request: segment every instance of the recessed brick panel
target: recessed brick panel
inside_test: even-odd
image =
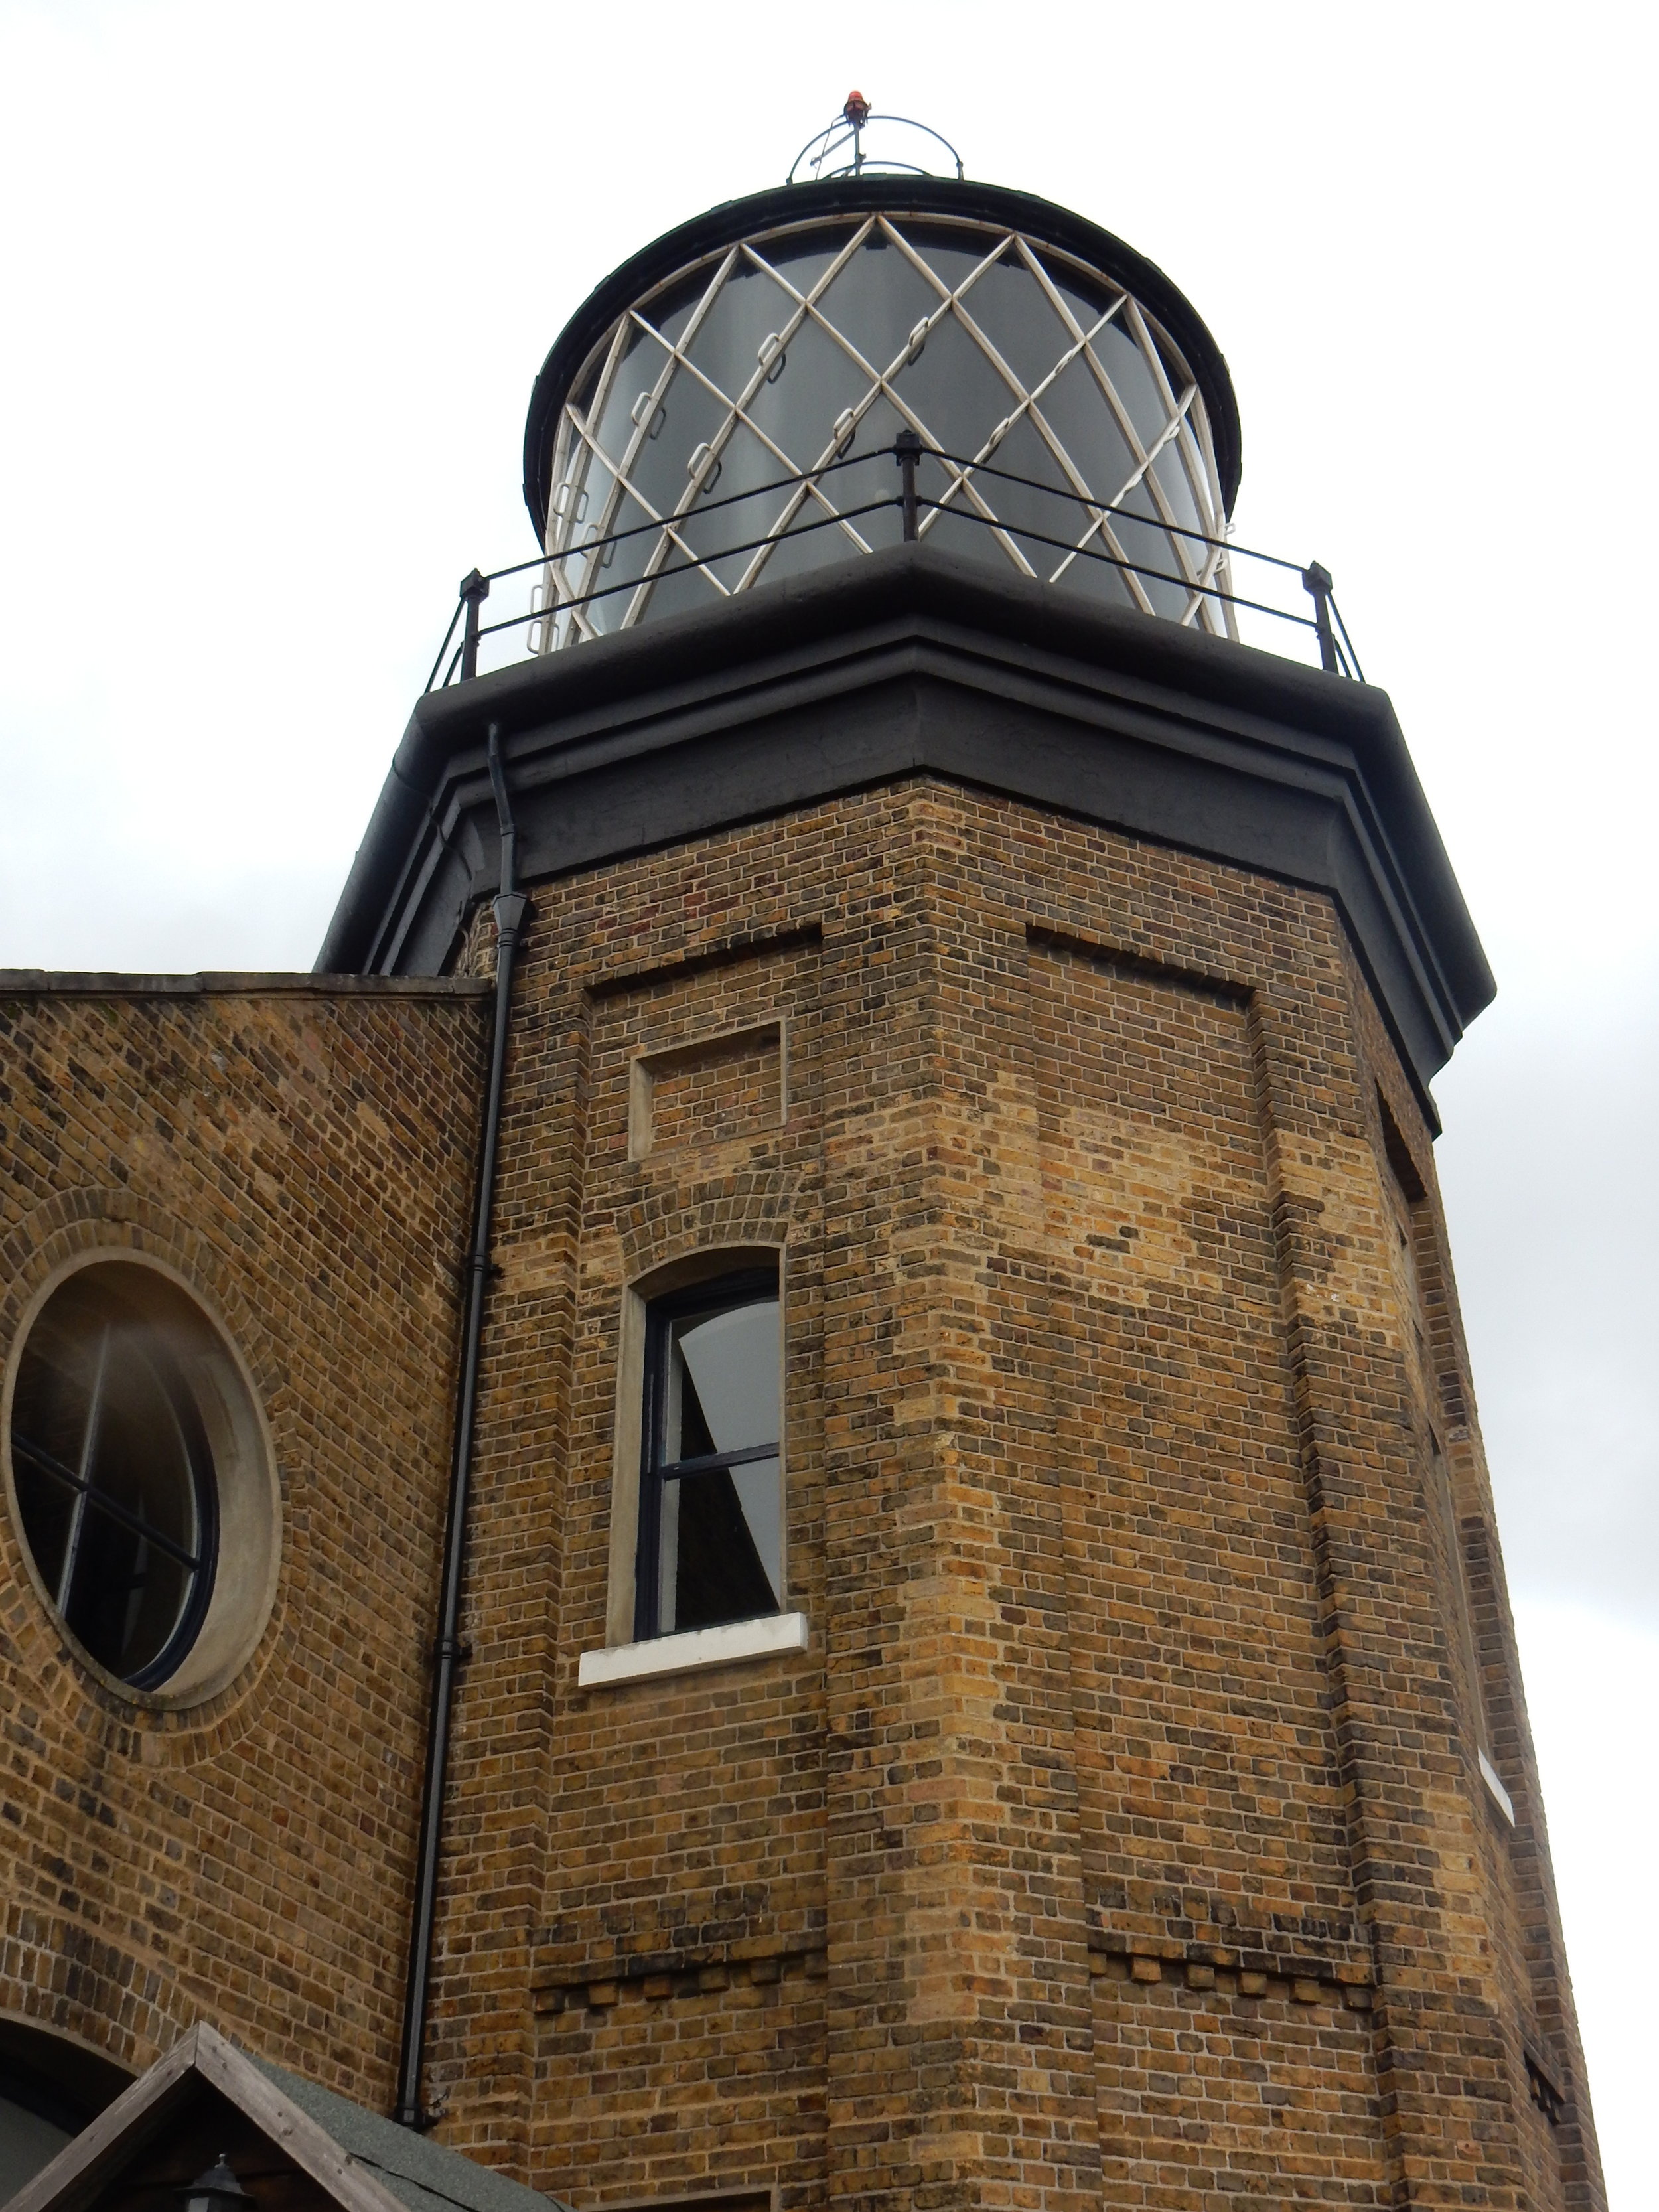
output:
[[[631,1066],[630,1155],[638,1159],[676,1151],[696,1150],[762,1136],[782,1125],[786,1110],[782,1024],[771,1022],[639,1055]]]

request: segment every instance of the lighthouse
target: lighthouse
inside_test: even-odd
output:
[[[280,2066],[576,2204],[890,2212],[1259,2204],[1580,2207],[1604,2200],[1435,1157],[1434,1080],[1494,984],[1387,692],[1364,680],[1324,568],[1244,551],[1232,532],[1243,437],[1223,349],[1169,276],[1085,216],[966,174],[952,148],[854,97],[783,182],[646,244],[569,316],[533,380],[524,441],[526,541],[501,569],[468,574],[311,975],[171,994],[153,979],[60,979],[7,1001],[20,1050],[94,1073],[18,1196],[6,1353],[11,1687],[82,1782],[80,1812],[20,1772],[43,1902],[11,1941],[21,2018],[136,2069],[201,2016]],[[87,1438],[112,1315],[178,1413],[176,1605],[130,1621],[66,1565],[74,1503],[134,1573],[143,1515]],[[164,1877],[179,1931],[144,1961],[98,1896],[139,1900]]]

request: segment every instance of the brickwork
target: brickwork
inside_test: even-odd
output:
[[[1503,2094],[1530,2202],[1549,2203],[1558,2188],[1573,2206],[1602,2202],[1600,2168],[1585,2105],[1585,2084],[1534,1753],[1525,1717],[1516,1633],[1494,1532],[1496,1521],[1428,1129],[1388,1049],[1373,1005],[1355,976],[1357,1015],[1376,1088],[1374,1129],[1382,1186],[1409,1212],[1414,1260],[1415,1326],[1404,1331],[1413,1423],[1431,1448],[1420,1457],[1424,1483],[1449,1490],[1453,1528],[1431,1529],[1448,1632],[1449,1717],[1459,1735],[1467,1771],[1477,1732],[1514,1804],[1514,1827],[1474,1778],[1471,1861],[1479,1863],[1486,1894],[1498,1902],[1482,1936],[1494,2033],[1503,2042]],[[1468,1637],[1456,1635],[1459,1596],[1467,1608]],[[1480,1679],[1468,1679],[1471,1658]]]
[[[1499,1821],[1479,1778],[1442,1517],[1432,1511],[1377,1087],[1419,1158],[1422,1220],[1437,1225],[1427,1130],[1330,905],[1319,896],[922,779],[538,888],[516,1016],[490,1404],[480,1436],[499,1512],[479,1525],[434,2063],[453,2142],[497,2154],[536,2185],[611,2202],[778,2182],[786,2207],[1256,2202],[1275,2172],[1284,2202],[1599,2203],[1592,2151],[1528,2101],[1525,2050],[1582,2079],[1537,1845]],[[626,1482],[626,1286],[700,1249],[785,1248],[789,1601],[811,1618],[812,1650],[706,1676],[581,1692],[576,1656],[618,1631],[612,1522]],[[788,1024],[789,1120],[708,1115],[696,1141],[629,1158],[629,1066],[643,1053],[716,1068],[724,1033],[775,1020]],[[1420,1265],[1432,1389],[1474,1403],[1443,1258]],[[1480,1628],[1496,1755],[1516,1738],[1513,1647]]]
[[[378,2100],[389,2094],[425,1702],[422,1640],[434,1602],[458,1280],[476,1144],[482,1010],[467,987],[319,987],[251,978],[239,988],[0,988],[1,1359],[10,1360],[21,1315],[54,1268],[82,1252],[143,1253],[170,1266],[222,1321],[248,1364],[270,1426],[283,1496],[276,1605],[256,1652],[220,1696],[183,1710],[108,1687],[68,1649],[27,1578],[10,1514],[0,1527],[0,1813],[5,1839],[0,2006],[143,2065],[199,2015],[328,2084]]]
[[[641,1054],[635,1063],[630,1110],[630,1152],[636,1157],[681,1149],[698,1150],[759,1134],[781,1124],[786,1115],[782,1025],[773,1022],[658,1054]]]
[[[1390,2202],[1367,2012],[1355,2007],[1367,1994],[1350,1984],[1193,1965],[1174,1971],[1155,1961],[1109,1958],[1097,1982],[1094,2025],[1107,2203],[1182,2205],[1199,2199],[1382,2207]]]
[[[635,2130],[629,2084],[618,2081],[613,2103],[574,2107],[555,2087],[544,2122],[539,2087],[562,2080],[575,2015],[532,2012],[561,1986],[640,1988],[641,1976],[728,1974],[757,1955],[823,1960],[821,1669],[805,1659],[764,1673],[574,1697],[577,1654],[606,1641],[621,1303],[623,1286],[713,1244],[736,1254],[784,1245],[784,1324],[792,1373],[815,1376],[819,1358],[817,946],[814,934],[711,964],[636,941],[633,917],[593,883],[569,941],[554,939],[538,895],[517,1012],[500,1201],[489,1393],[480,1423],[479,1485],[491,1502],[472,1547],[471,1663],[462,1702],[447,1896],[490,1899],[490,1910],[456,1915],[489,1973],[444,1972],[432,2079],[436,2095],[466,2102],[472,2143],[479,2048],[494,2052],[483,2139],[511,2152],[526,2174],[543,2170],[526,2134],[544,2130],[584,2173],[630,2133],[636,2193],[715,2160],[724,2183],[772,2179],[779,2158],[806,2184],[821,2167],[822,2081],[802,2100],[799,2039],[823,2033],[822,1981],[811,1978],[787,2002],[793,2027],[773,2063],[751,2051],[738,2087],[765,2116],[775,2148],[759,2154],[734,2114],[722,2120],[723,2152],[700,2130],[692,2152],[674,2131]],[[785,1127],[714,1120],[707,1145],[687,1140],[632,1158],[630,1109],[636,1060],[779,1018],[790,1023],[789,1121]],[[788,1488],[787,1572],[792,1600],[818,1617],[819,1409],[811,1382],[789,1389],[783,1443]],[[738,2028],[702,2014],[736,2002],[706,1990],[657,2022],[677,2052],[766,2031],[776,2005],[742,2011]],[[660,2107],[660,2082],[635,2069],[635,2099]],[[499,2055],[509,2045],[525,2075],[510,2092]],[[722,1050],[691,1062],[729,1069]]]
[[[776,2187],[781,2212],[1012,2212],[1261,2204],[1595,2208],[1602,2201],[1463,1343],[1423,1115],[1329,900],[1288,884],[921,776],[534,887],[514,1006],[426,2088],[446,2139],[586,2206]],[[43,1136],[11,1236],[18,1284],[50,1262],[42,1205],[129,1181],[120,1233],[168,1234],[253,1361],[297,1508],[280,1619],[223,1711],[184,1723],[92,1697],[20,1589],[6,1593],[8,1724],[37,1969],[90,1991],[72,2021],[143,2056],[199,2004],[276,2056],[380,2103],[391,2077],[456,1322],[484,1013],[473,996],[6,1005],[8,1079]],[[703,1267],[778,1255],[785,1329],[786,1603],[809,1618],[811,1648],[713,1670],[582,1690],[579,1655],[629,1638],[640,1300]],[[103,1803],[133,1828],[132,1874],[90,1875]],[[456,956],[470,977],[494,968],[485,907]],[[1518,1812],[1511,1831],[1479,1774],[1481,1732]],[[90,1772],[86,1807],[54,1808],[48,1770]],[[165,1887],[173,1927],[134,1938]]]

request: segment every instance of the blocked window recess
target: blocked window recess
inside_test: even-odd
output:
[[[1379,1084],[1374,1088],[1388,1159],[1410,1204],[1413,1206],[1423,1202],[1428,1193],[1410,1148]]]
[[[674,1150],[693,1149],[764,1134],[782,1127],[787,1118],[787,1024],[776,1019],[721,1031],[637,1057],[630,1063],[629,1158],[639,1160]]]
[[[1522,2047],[1529,2100],[1553,2127],[1559,2125],[1565,2112],[1567,2100],[1565,2090],[1553,2071],[1532,2049]]]

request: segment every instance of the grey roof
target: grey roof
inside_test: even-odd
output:
[[[393,2122],[242,2051],[206,2021],[199,2021],[17,2193],[6,2212],[84,2212],[204,2087],[222,2096],[247,2117],[343,2212],[570,2212],[569,2207],[512,2181],[483,2163],[402,2129]]]
[[[282,2069],[251,2052],[242,2053],[290,2101],[325,2131],[352,2159],[372,2170],[377,2180],[413,2212],[571,2212],[569,2206],[512,2180],[494,2169]]]

